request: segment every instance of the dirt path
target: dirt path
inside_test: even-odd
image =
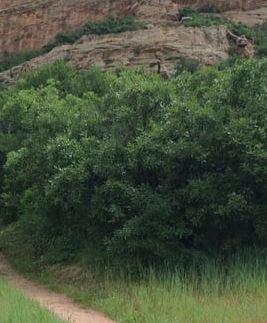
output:
[[[4,256],[0,253],[0,273],[4,275],[5,279],[13,286],[18,289],[26,296],[40,303],[44,307],[48,309],[62,319],[72,323],[113,323],[115,322],[106,317],[101,313],[91,310],[82,308],[65,295],[52,292],[27,279],[26,279],[14,271],[9,263]]]

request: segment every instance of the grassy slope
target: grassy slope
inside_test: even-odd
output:
[[[47,311],[42,309],[38,304],[33,301],[26,299],[21,293],[14,289],[0,277],[0,322],[3,323],[57,323],[62,322],[57,319],[51,314]]]
[[[125,275],[124,270],[114,272],[110,267],[93,267],[84,254],[75,265],[63,265],[45,266],[29,258],[29,254],[25,254],[27,248],[21,249],[22,244],[19,244],[12,238],[10,244],[2,245],[17,269],[53,289],[59,291],[64,292],[77,301],[89,307],[97,309],[105,313],[119,322],[161,323],[192,322],[207,322],[214,323],[218,322],[237,323],[267,322],[267,254],[253,254],[248,256],[235,258],[228,266],[216,264],[210,261],[199,271],[192,270],[192,272],[176,269],[176,272],[164,270],[160,274],[151,269],[143,272],[143,278],[133,278]]]

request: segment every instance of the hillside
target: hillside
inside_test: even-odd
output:
[[[8,0],[0,3],[0,57],[7,53],[16,55],[20,53],[36,51],[38,57],[22,65],[0,75],[0,80],[8,84],[17,79],[23,71],[39,67],[44,63],[62,59],[69,61],[74,67],[87,69],[94,65],[107,69],[115,70],[122,67],[144,67],[153,71],[160,71],[165,75],[171,75],[179,59],[184,57],[196,60],[205,65],[215,64],[229,58],[229,51],[233,45],[225,26],[205,26],[185,29],[184,24],[178,21],[178,10],[184,7],[216,9],[224,17],[254,25],[267,19],[267,10],[266,1],[207,1],[181,0],[153,0],[149,1],[133,0],[101,1],[89,0],[35,1],[17,0],[10,6]],[[128,32],[117,35],[86,36],[72,45],[60,46],[45,53],[41,50],[53,42],[59,33],[75,31],[89,21],[102,21],[109,15],[119,18],[131,15],[147,23],[146,30]],[[253,43],[248,43],[241,48],[242,55],[249,57],[253,56]]]
[[[0,0],[0,291],[0,309],[0,322],[24,323],[47,323],[66,319],[73,323],[179,323],[239,323],[266,322],[267,312],[267,7],[267,1],[237,0],[57,0]]]
[[[14,52],[26,50],[35,50],[45,45],[55,37],[58,32],[65,32],[75,29],[79,27],[89,20],[99,20],[110,14],[117,16],[132,15],[136,15],[139,17],[148,17],[154,20],[164,17],[168,13],[176,11],[183,6],[203,6],[203,1],[195,0],[118,0],[114,1],[110,0],[62,0],[58,1],[52,0],[36,0],[32,1],[26,0],[14,0],[10,6],[10,1],[5,0],[0,2],[0,54],[4,52]],[[267,1],[261,0],[256,1],[244,0],[239,0],[235,1],[229,0],[205,1],[223,11],[230,10],[252,10],[260,7]]]
[[[234,65],[204,68],[192,73],[186,72],[166,80],[158,75],[128,70],[116,74],[92,69],[87,72],[78,71],[61,61],[28,74],[22,81],[0,93],[0,184],[0,247],[20,271],[73,298],[84,306],[99,310],[117,322],[142,323],[167,323],[174,322],[216,323],[265,322],[267,317],[266,196],[266,155],[267,59],[237,61]]]

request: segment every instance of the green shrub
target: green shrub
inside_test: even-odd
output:
[[[199,7],[197,11],[199,12],[206,13],[220,13],[220,9],[215,5],[211,4],[206,4],[202,5],[201,7]]]
[[[191,19],[189,20],[184,21],[184,25],[187,27],[208,27],[216,25],[224,25],[230,30],[234,33],[239,36],[244,35],[249,39],[253,39],[256,36],[255,31],[253,28],[249,27],[241,22],[237,23],[231,20],[215,15],[211,13],[205,13],[208,12],[212,12],[210,11],[196,11],[190,8],[185,8],[180,11],[180,15],[185,16],[191,17]]]
[[[118,75],[101,72],[95,69],[87,73],[78,72],[60,62],[29,75],[15,88],[3,93],[0,106],[1,136],[7,140],[12,137],[15,141],[5,153],[4,178],[2,201],[4,207],[4,222],[17,221],[33,246],[37,256],[42,255],[55,246],[63,255],[65,249],[73,254],[77,249],[92,245],[105,254],[131,259],[138,258],[144,262],[182,257],[188,255],[231,252],[247,246],[266,245],[267,224],[266,219],[266,180],[267,176],[266,153],[267,96],[266,92],[267,70],[267,60],[246,60],[220,70],[211,67],[191,73],[184,72],[172,80],[163,80],[157,75],[148,75],[142,72],[123,71]]]
[[[181,8],[179,11],[180,16],[181,18],[191,16],[196,13],[196,11],[190,7],[183,7],[185,8]]]
[[[226,20],[226,19],[223,18],[216,15],[210,14],[200,10],[200,11],[195,10],[189,7],[186,7],[179,10],[179,14],[181,18],[185,17],[189,17],[192,19],[186,20],[182,23],[187,27],[209,27],[214,25],[225,24]]]
[[[45,52],[42,48],[41,50],[24,52],[19,54],[4,53],[4,55],[0,62],[0,72],[7,70],[13,67],[21,64],[24,62],[41,55],[45,53]]]
[[[223,18],[216,15],[212,14],[213,10],[212,7],[207,6],[197,11],[190,8],[183,8],[179,11],[180,17],[191,17],[191,19],[183,21],[183,24],[187,27],[208,27],[216,25],[225,25],[230,31],[238,36],[244,36],[251,41],[256,44],[257,57],[263,57],[267,55],[267,22],[263,23],[262,25],[258,25],[254,27],[250,27],[241,22],[237,23],[229,19]]]
[[[188,72],[193,73],[200,69],[200,63],[198,60],[194,59],[189,59],[185,57],[181,57],[178,61],[176,65],[176,69],[175,74],[177,76],[183,72]]]
[[[133,16],[127,16],[122,19],[117,19],[109,15],[105,20],[98,22],[89,22],[79,29],[72,32],[64,33],[59,33],[57,36],[55,41],[56,45],[65,44],[72,44],[79,39],[84,35],[91,35],[89,34],[100,35],[114,33],[120,33],[126,31],[133,31],[139,29],[145,28],[147,23],[140,21],[136,20]]]
[[[267,56],[267,21],[264,23],[256,27],[256,44],[258,56],[263,57]]]

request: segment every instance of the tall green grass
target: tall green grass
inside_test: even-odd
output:
[[[57,264],[51,265],[51,258],[35,258],[30,246],[26,245],[14,227],[11,226],[0,233],[0,245],[9,257],[16,269],[54,290],[65,293],[81,304],[102,311],[118,322],[129,323],[231,323],[267,323],[267,255],[266,250],[251,249],[231,256],[227,259],[215,259],[199,258],[183,265],[175,264],[159,264],[153,267],[130,266],[123,258],[116,264],[113,259],[107,262],[94,250],[87,249],[75,258],[71,264]]]
[[[11,287],[4,279],[0,277],[0,322],[3,323],[58,323],[62,322],[53,315],[47,311],[43,309],[35,302],[31,300],[27,299],[19,292]]]
[[[159,272],[152,268],[143,272],[143,276],[138,279],[121,275],[115,276],[110,272],[106,272],[99,280],[87,279],[92,276],[88,273],[82,284],[73,282],[69,285],[64,280],[61,288],[75,299],[85,304],[103,311],[120,322],[161,323],[188,322],[208,322],[212,323],[227,322],[231,323],[242,322],[267,322],[267,281],[266,258],[259,256],[239,256],[234,257],[229,263],[222,263],[214,261],[208,261],[200,267],[163,269]]]
[[[267,322],[267,260],[266,255],[259,254],[251,255],[236,255],[231,260],[224,262],[212,260],[204,261],[202,265],[185,267],[165,266],[161,269],[150,268],[144,269],[137,274],[126,273],[124,268],[114,270],[109,266],[104,267],[92,266],[87,262],[67,266],[57,265],[40,270],[38,276],[35,271],[34,278],[53,289],[67,294],[78,302],[86,306],[100,310],[119,322],[148,323],[175,323],[181,322],[236,323]]]

